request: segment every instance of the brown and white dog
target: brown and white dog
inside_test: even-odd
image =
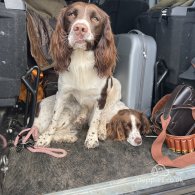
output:
[[[142,139],[141,134],[146,134],[149,132],[150,126],[149,122],[144,113],[139,112],[135,110],[129,109],[122,109],[124,110],[119,110],[117,114],[113,116],[113,117],[109,123],[107,125],[107,134],[108,138],[115,140],[121,141],[123,140],[127,140],[130,144],[134,146],[138,146],[142,144]]]
[[[117,81],[111,76],[116,63],[116,49],[108,15],[96,6],[92,4],[77,2],[79,3],[74,3],[64,8],[59,15],[56,27],[51,40],[51,49],[50,47],[55,69],[59,72],[58,91],[56,95],[54,108],[52,114],[52,118],[47,129],[40,135],[36,145],[41,146],[45,146],[50,144],[52,137],[57,132],[58,121],[67,105],[68,99],[72,96],[78,103],[85,112],[90,113],[89,120],[89,128],[85,142],[85,146],[88,148],[96,148],[99,144],[98,139],[106,139],[106,127],[100,128],[104,125],[100,126],[101,116],[105,109],[106,102],[110,100],[109,95],[109,91],[114,86]],[[64,119],[65,123],[63,127],[66,128],[70,124],[72,120],[69,115],[65,114]]]
[[[121,86],[118,80],[114,79],[112,83],[108,83],[108,88],[110,88],[103,112],[101,113],[100,118],[98,132],[98,137],[105,138],[106,135],[108,138],[121,141],[122,140],[127,140],[130,144],[134,146],[138,146],[142,144],[141,133],[146,134],[149,130],[150,126],[148,120],[144,114],[139,112],[135,110],[129,109],[124,103],[120,101],[121,97]],[[66,106],[63,110],[58,120],[55,134],[51,135],[52,141],[56,141],[59,142],[63,141],[72,143],[77,140],[77,132],[83,125],[89,121],[89,115],[86,111],[85,107],[80,106],[80,104],[72,97],[66,100]],[[55,102],[55,95],[46,98],[41,101],[40,106],[40,111],[39,116],[35,118],[34,124],[39,130],[40,135],[47,130],[51,120],[52,120]],[[68,118],[71,120],[68,124],[66,120]],[[39,138],[40,143],[45,140]]]
[[[106,124],[108,128],[108,136],[112,138],[121,140],[125,138],[133,145],[141,145],[141,139],[140,130],[148,131],[148,123],[144,115],[128,109],[121,101],[121,87],[119,81],[111,76],[116,62],[116,50],[110,24],[108,15],[94,5],[83,3],[75,3],[62,10],[59,16],[56,28],[53,34],[51,42],[51,53],[53,57],[55,68],[59,73],[58,87],[58,91],[56,95],[43,100],[41,104],[41,108],[39,117],[35,119],[34,125],[38,127],[40,135],[36,145],[41,146],[47,146],[52,140],[61,141],[73,142],[77,140],[76,133],[77,123],[88,122],[89,128],[85,142],[86,148],[93,148],[98,146],[98,139],[105,140],[107,136]]]

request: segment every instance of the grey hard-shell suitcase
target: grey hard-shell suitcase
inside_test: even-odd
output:
[[[152,37],[148,36],[137,30],[134,30],[129,33],[116,35],[116,44],[118,55],[118,61],[115,72],[115,77],[121,82],[122,90],[122,100],[128,107],[142,111],[148,116],[150,116],[151,112],[152,97],[153,93],[154,72],[154,68],[156,57],[156,42]]]

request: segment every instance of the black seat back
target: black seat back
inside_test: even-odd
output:
[[[128,32],[136,27],[136,18],[142,13],[148,10],[149,8],[148,3],[147,3],[143,0],[105,0],[105,1],[100,7],[110,16],[112,29],[115,34],[126,33]]]

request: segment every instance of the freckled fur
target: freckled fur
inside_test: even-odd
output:
[[[122,109],[115,115],[113,117],[109,123],[107,124],[107,128],[108,138],[119,141],[127,139],[127,140],[131,145],[136,146],[141,144],[141,135],[142,134],[148,133],[149,129],[150,129],[150,125],[148,120],[144,114],[139,112],[135,110],[129,109]],[[140,142],[140,143],[137,143],[138,139]]]
[[[108,82],[108,97],[103,111],[100,115],[100,119],[91,122],[94,126],[98,124],[98,128],[88,132],[88,141],[92,141],[98,145],[98,139],[93,140],[95,136],[104,141],[107,137],[111,139],[121,141],[130,139],[129,143],[135,146],[136,144],[132,138],[132,136],[136,137],[141,137],[140,133],[146,133],[149,131],[150,125],[145,115],[135,110],[129,109],[124,103],[120,101],[121,97],[121,85],[117,79],[113,78],[112,81]],[[88,123],[91,121],[89,113],[92,113],[85,107],[81,107],[75,99],[69,98],[66,103],[67,107],[64,108],[60,117],[58,121],[57,130],[52,136],[52,141],[60,141],[73,142],[77,140],[76,134],[78,129],[77,122],[81,116],[83,119],[81,125]],[[38,127],[40,134],[41,134],[47,130],[50,122],[52,119],[52,113],[55,103],[55,95],[44,99],[40,104],[41,108],[40,112],[39,117],[35,118],[34,125]],[[133,131],[126,125],[129,123],[134,123],[130,126],[134,127]],[[66,115],[69,115],[70,119],[70,124],[66,119]],[[140,129],[136,129],[136,125],[139,121],[140,125]],[[40,142],[44,143],[43,137],[40,138]],[[129,132],[134,132],[130,136]],[[63,126],[65,122],[66,126]]]
[[[37,119],[40,126],[42,126],[40,132],[42,132],[37,142],[37,146],[44,146],[49,145],[53,138],[47,135],[55,135],[59,128],[60,121],[63,114],[63,120],[68,124],[64,127],[68,132],[70,121],[73,120],[75,114],[77,114],[76,110],[73,109],[73,114],[66,106],[71,95],[75,99],[75,103],[79,105],[81,110],[87,108],[89,117],[88,124],[89,124],[89,128],[85,142],[85,146],[88,148],[94,148],[99,145],[98,138],[98,127],[100,123],[100,118],[104,109],[100,110],[98,106],[98,101],[101,97],[102,91],[106,83],[108,77],[112,76],[112,73],[116,63],[116,48],[114,42],[114,37],[112,32],[108,15],[98,7],[92,4],[78,2],[68,6],[61,11],[58,18],[56,28],[51,39],[50,52],[54,62],[54,67],[59,74],[58,85],[58,91],[55,97],[53,108],[48,125],[40,125],[41,120]],[[78,23],[84,25],[87,29],[86,33],[82,35],[82,39],[81,43],[77,41],[78,37],[78,33],[74,29],[75,25],[78,25]],[[90,19],[92,11],[99,19],[98,23],[94,22]],[[71,14],[75,9],[78,10],[77,14]],[[46,141],[42,142],[42,137],[47,137]],[[65,108],[67,112],[63,112]],[[88,140],[90,136],[92,139]]]

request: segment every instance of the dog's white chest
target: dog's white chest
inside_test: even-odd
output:
[[[97,100],[99,97],[103,88],[104,87],[106,82],[106,78],[101,78],[97,75],[97,71],[94,68],[95,61],[94,52],[92,51],[87,51],[79,50],[80,49],[73,51],[72,55],[71,56],[71,62],[69,66],[69,71],[64,72],[59,75],[58,87],[65,90],[65,92],[72,93],[73,95],[77,100],[80,104],[83,104],[91,102],[93,104],[95,100]]]

